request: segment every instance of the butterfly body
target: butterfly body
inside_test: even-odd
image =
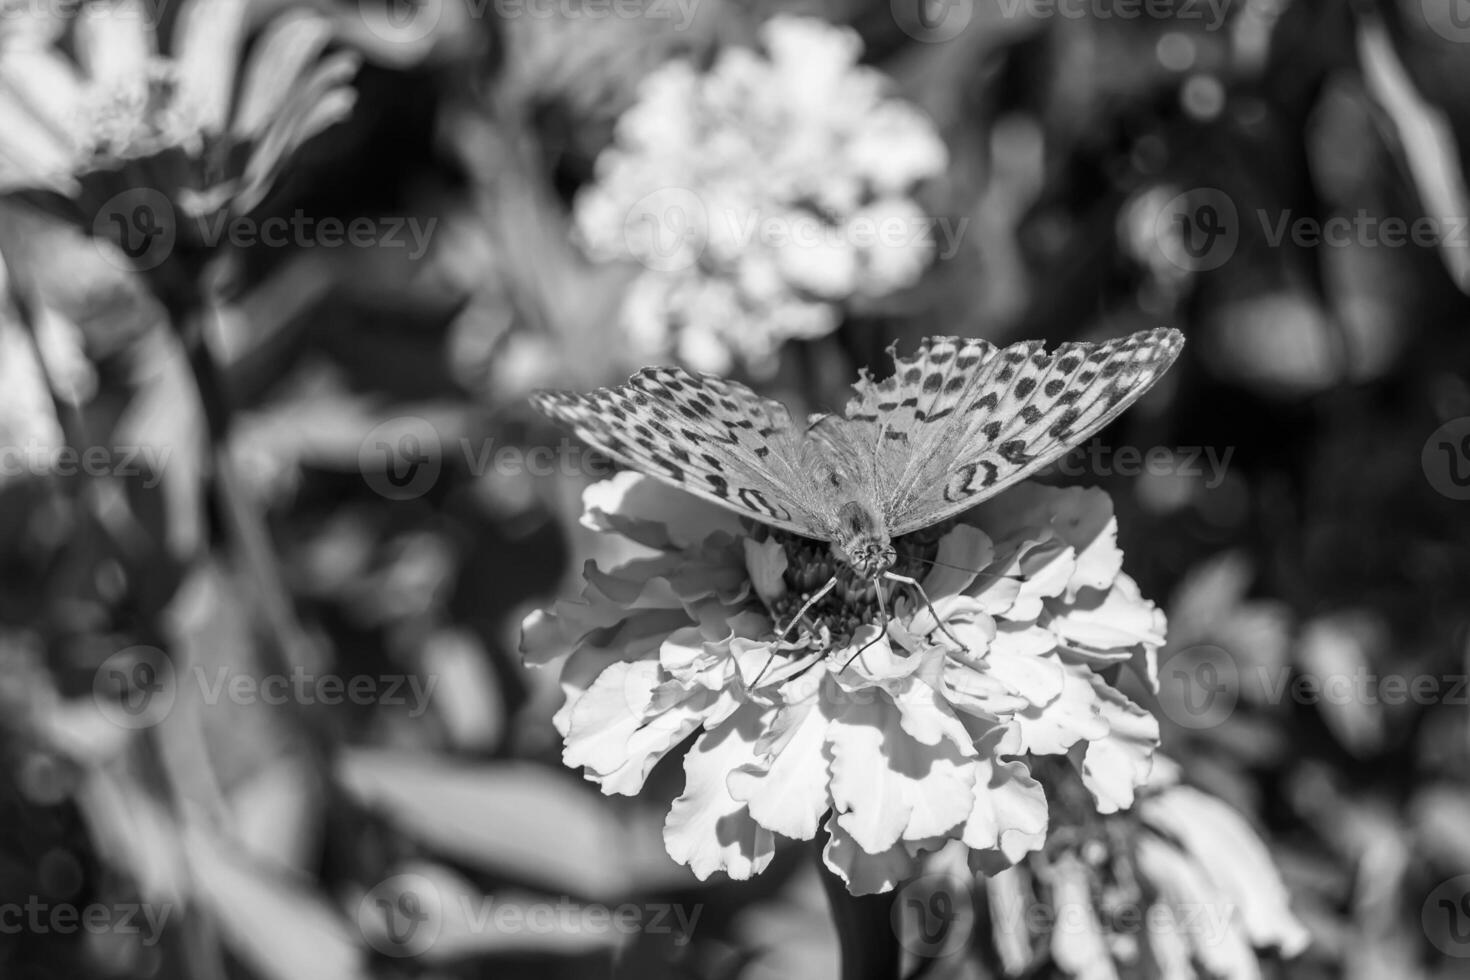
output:
[[[620,386],[586,393],[538,392],[531,400],[542,412],[571,426],[581,438],[621,463],[762,523],[830,544],[835,554],[866,579],[890,576],[895,557],[892,539],[943,522],[1031,475],[1098,431],[1152,386],[1177,356],[1183,341],[1178,331],[1161,328],[1098,344],[1069,342],[1048,353],[1040,341],[1028,341],[1001,348],[979,339],[929,337],[907,358],[892,352],[896,371],[881,382],[863,374],[844,413],[815,416],[796,425],[785,407],[737,383],[676,368],[645,368]]]
[[[838,510],[839,536],[831,542],[833,551],[865,579],[876,580],[891,569],[896,562],[897,554],[881,520],[870,510],[857,501],[847,501]]]

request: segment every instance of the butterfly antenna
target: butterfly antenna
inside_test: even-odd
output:
[[[957,638],[944,622],[937,612],[923,587],[916,579],[888,571],[883,574],[884,578],[911,586],[915,589],[936,621],[938,629],[963,650],[968,654],[968,647]]]
[[[989,572],[943,562],[914,555],[910,555],[905,558],[933,566],[946,568],[974,574],[978,577],[984,577],[994,579],[1008,578],[1017,579],[1022,577],[1018,574],[1012,574]]]

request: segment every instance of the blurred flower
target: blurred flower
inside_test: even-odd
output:
[[[584,525],[644,546],[645,553],[608,572],[589,562],[583,599],[530,615],[524,625],[523,650],[532,665],[567,659],[561,677],[568,700],[555,719],[565,741],[563,758],[611,794],[637,794],[657,760],[699,730],[685,760],[686,785],[664,824],[666,849],[703,879],[718,869],[745,879],[770,863],[775,835],[811,840],[822,825],[830,838],[823,858],[855,894],[890,890],[916,871],[919,857],[957,839],[970,848],[973,866],[988,871],[1009,865],[1045,843],[1048,797],[1028,767],[1032,756],[1066,755],[1101,813],[1127,808],[1149,772],[1158,725],[1099,672],[1126,661],[1152,686],[1154,653],[1164,641],[1164,617],[1122,571],[1110,499],[1102,491],[1021,485],[949,525],[898,539],[898,571],[921,578],[934,610],[901,591],[888,599],[892,615],[882,631],[873,587],[839,566],[826,544],[742,524],[737,517],[636,474],[623,474],[586,491]],[[774,630],[835,573],[840,585],[811,611],[816,633],[778,643]]]
[[[1262,975],[1257,950],[1274,950],[1289,958],[1304,952],[1310,936],[1289,908],[1287,891],[1264,844],[1244,818],[1226,804],[1198,790],[1177,784],[1178,766],[1161,756],[1134,813],[1071,825],[1066,817],[1053,822],[1053,847],[985,880],[990,938],[1009,976],[1026,972],[1049,958],[1067,975],[1082,977],[1146,977],[1161,980],[1189,980],[1202,975],[1228,980],[1258,980]]]
[[[884,96],[885,76],[857,63],[863,46],[856,32],[813,19],[777,15],[761,29],[766,53],[731,47],[703,74],[685,61],[670,62],[644,79],[638,102],[619,120],[616,143],[598,159],[596,180],[583,190],[576,204],[576,229],[589,254],[597,260],[635,260],[647,268],[625,299],[625,326],[645,362],[674,352],[693,367],[723,373],[738,359],[759,373],[773,370],[775,352],[786,339],[824,336],[837,327],[845,306],[915,284],[934,253],[932,222],[910,197],[918,183],[943,172],[948,155],[931,122],[906,102]]]
[[[1288,893],[1263,842],[1246,820],[1230,806],[1196,789],[1172,783],[1176,767],[1169,765],[1142,799],[1139,810],[1145,829],[1135,843],[1138,872],[1157,896],[1157,903],[1171,907],[1177,932],[1166,939],[1186,958],[1201,964],[1212,975],[1231,980],[1261,976],[1254,949],[1275,949],[1288,958],[1304,952],[1311,937],[1289,909]],[[1215,910],[1223,928],[1213,935],[1205,930],[1201,910]],[[1156,952],[1166,940],[1150,933]]]
[[[346,52],[322,56],[333,34],[325,19],[307,11],[287,11],[268,25],[241,64],[249,10],[248,0],[192,0],[182,8],[175,24],[171,56],[160,56],[148,8],[141,0],[118,0],[106,3],[83,3],[74,18],[74,60],[54,45],[51,31],[13,32],[0,40],[0,190],[47,189],[82,199],[85,213],[105,225],[111,199],[128,190],[149,210],[149,228],[172,217],[141,195],[154,191],[189,218],[198,219],[227,208],[242,214],[260,203],[285,158],[303,142],[348,115],[356,95],[347,85],[357,69],[357,57]],[[132,209],[117,212],[125,221],[138,217]]]

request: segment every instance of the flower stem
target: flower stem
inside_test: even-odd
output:
[[[858,896],[849,893],[846,884],[826,867],[820,846],[814,851],[838,936],[840,949],[841,980],[898,980],[900,968],[900,948],[892,920],[893,893]]]

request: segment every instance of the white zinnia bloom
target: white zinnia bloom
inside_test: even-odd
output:
[[[739,361],[759,373],[774,369],[776,351],[787,339],[819,337],[836,329],[849,302],[883,296],[914,284],[932,259],[934,247],[929,218],[911,199],[917,184],[944,172],[948,155],[931,122],[912,106],[886,95],[886,77],[858,63],[863,48],[856,32],[817,19],[783,16],[772,17],[762,28],[763,54],[737,47],[724,51],[709,71],[701,74],[685,61],[670,62],[644,79],[637,102],[620,119],[615,143],[597,161],[597,177],[577,198],[576,231],[588,253],[599,261],[632,260],[646,267],[626,298],[622,317],[641,361],[652,361],[673,354],[702,371],[726,372]]]
[[[566,764],[581,769],[607,793],[637,794],[655,763],[691,734],[699,733],[684,759],[686,786],[665,823],[667,850],[702,878],[721,870],[738,879],[758,873],[770,862],[777,836],[806,840],[826,831],[825,863],[857,894],[889,890],[916,872],[920,857],[955,839],[969,847],[973,866],[990,871],[1013,863],[1045,843],[1048,797],[1030,770],[1036,756],[1065,756],[1101,814],[1127,807],[1148,775],[1158,725],[1099,672],[1125,661],[1152,686],[1154,653],[1164,641],[1164,617],[1122,572],[1110,499],[1102,491],[1019,485],[950,525],[898,539],[899,569],[921,578],[934,612],[901,591],[889,597],[887,631],[880,630],[872,588],[838,565],[826,545],[744,524],[736,515],[629,472],[587,490],[585,525],[643,546],[647,555],[607,571],[589,563],[582,598],[527,617],[522,644],[530,664],[561,662],[566,703],[556,717]],[[817,634],[778,644],[774,627],[838,570],[842,583],[813,610]],[[947,638],[934,615],[963,647]]]

